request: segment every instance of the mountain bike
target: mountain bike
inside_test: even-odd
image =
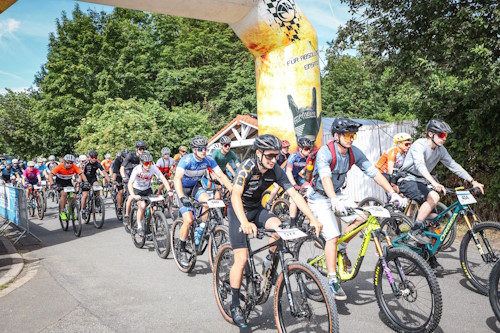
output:
[[[28,199],[28,210],[29,216],[33,217],[36,213],[38,219],[41,220],[43,219],[45,211],[43,195],[42,197],[42,192],[43,186],[33,185],[33,188],[30,195]]]
[[[100,195],[100,191],[104,188],[99,185],[94,185],[89,189],[88,193],[86,205],[87,214],[86,219],[82,219],[84,224],[88,224],[92,218],[95,228],[100,229],[102,228],[105,220],[105,205],[104,198]]]
[[[500,321],[500,261],[497,261],[493,267],[490,274],[489,281],[489,298],[492,309],[498,321]]]
[[[337,251],[337,275],[340,281],[347,281],[352,280],[357,276],[372,237],[375,244],[376,252],[379,258],[375,268],[373,280],[375,295],[384,323],[396,331],[413,332],[431,332],[437,328],[442,315],[442,298],[440,289],[437,279],[426,261],[414,252],[404,248],[393,248],[389,236],[380,228],[379,219],[390,217],[390,213],[387,209],[378,206],[348,209],[351,216],[342,218],[349,218],[368,215],[366,221],[347,233],[339,237],[337,244],[348,241],[354,237],[359,232],[364,229],[363,240],[356,259],[350,272],[345,266],[341,252]],[[295,257],[299,260],[306,262],[316,268],[324,275],[328,275],[324,250],[325,242],[323,238],[312,236],[303,239],[297,243],[295,250]],[[383,247],[379,239],[383,235],[388,245]],[[413,270],[410,274],[404,267],[413,266]],[[315,293],[310,293],[310,297],[316,297]]]
[[[145,232],[143,237],[137,233],[137,217],[138,209],[137,204],[133,206],[130,213],[130,234],[134,243],[137,248],[142,248],[146,241],[148,235],[152,235],[155,250],[160,258],[164,259],[167,258],[170,252],[170,229],[165,216],[162,211],[163,203],[165,199],[163,196],[151,195],[153,196],[141,196],[140,201],[146,201],[146,208],[144,214],[143,228]]]
[[[462,240],[460,247],[460,262],[463,273],[472,285],[483,295],[487,295],[489,286],[489,277],[492,267],[498,260],[500,256],[500,223],[491,221],[481,222],[470,206],[477,202],[471,192],[478,193],[477,189],[470,189],[464,190],[462,186],[457,188],[446,188],[447,193],[457,195],[457,200],[434,218],[425,220],[426,227],[423,230],[424,234],[432,240],[433,244],[419,244],[415,242],[405,233],[397,237],[392,240],[394,246],[411,249],[425,258],[435,255],[440,249],[441,245],[456,222],[459,215],[463,217],[466,223],[468,230]],[[436,226],[449,215],[451,211],[451,216],[447,218],[447,222],[444,226],[441,233],[430,232],[426,226]]]
[[[72,224],[74,233],[76,237],[80,237],[81,233],[82,227],[80,212],[79,200],[75,200],[76,198],[74,194],[76,189],[73,187],[64,187],[63,190],[68,194],[65,206],[65,211],[67,219],[66,220],[62,220],[60,215],[61,211],[59,208],[59,213],[58,217],[63,231],[67,231],[68,229],[69,219],[71,219]]]
[[[248,258],[240,294],[240,305],[246,320],[257,305],[265,304],[269,297],[273,285],[275,285],[274,292],[274,316],[278,332],[339,332],[338,314],[335,302],[327,284],[318,271],[312,266],[293,259],[285,259],[285,254],[293,254],[290,245],[293,240],[313,234],[312,230],[289,229],[281,230],[258,229],[257,238],[262,239],[265,234],[276,232],[282,237],[253,251],[247,235]],[[214,263],[213,276],[213,287],[217,305],[226,322],[233,323],[230,307],[232,300],[232,295],[229,277],[231,268],[234,263],[234,255],[230,244],[225,244],[220,248]],[[274,246],[278,246],[271,259],[271,264],[262,277],[256,270],[254,256]],[[309,296],[315,294],[315,299]]]
[[[220,247],[225,243],[229,241],[228,227],[224,225],[220,217],[222,214],[220,210],[226,206],[223,200],[209,200],[205,202],[192,202],[194,220],[189,230],[188,237],[186,241],[186,253],[189,263],[186,267],[179,262],[180,244],[180,230],[184,222],[182,217],[178,218],[172,226],[171,241],[175,263],[182,272],[188,273],[194,268],[198,255],[202,255],[208,247],[209,262],[211,269],[213,269],[214,261]],[[199,238],[199,242],[197,245],[195,238],[202,223],[206,223]],[[202,213],[202,208],[205,206],[209,208],[205,213]],[[203,216],[207,214],[206,222],[203,221]]]

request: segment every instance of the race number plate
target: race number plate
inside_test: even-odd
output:
[[[99,191],[103,189],[103,187],[98,185],[97,186],[93,186],[93,190],[95,191]]]
[[[208,200],[207,203],[208,207],[211,208],[220,208],[225,207],[225,205],[223,201],[221,200]]]
[[[149,200],[152,202],[159,202],[164,200],[164,197],[162,196],[153,196],[149,197]]]
[[[44,186],[48,183],[46,181],[42,180],[41,183],[42,186]]]
[[[367,207],[363,207],[364,210],[369,212],[372,216],[379,217],[388,218],[391,216],[389,211],[386,209],[380,206],[369,206]]]
[[[42,189],[42,186],[34,185],[34,189],[38,190]]]
[[[275,229],[275,230],[279,235],[282,239],[287,240],[292,240],[304,237],[308,236],[307,235],[307,234],[300,230],[296,228],[291,228],[293,229]]]
[[[473,195],[468,191],[456,191],[457,196],[458,200],[462,205],[466,205],[473,204],[477,202]]]
[[[64,192],[75,192],[75,188],[73,187],[64,187]]]

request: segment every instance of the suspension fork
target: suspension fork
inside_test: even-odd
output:
[[[477,236],[473,229],[468,217],[466,213],[463,213],[463,216],[470,230],[471,234],[472,237],[480,255],[482,256],[483,262],[487,263],[489,260],[488,256],[485,253]],[[480,235],[486,247],[488,253],[494,254],[494,252],[488,240],[485,236],[483,232],[479,232]],[[477,218],[475,214],[473,214],[473,218],[474,222],[477,222]],[[473,224],[476,225],[476,223]]]
[[[293,303],[292,293],[289,276],[288,275],[288,265],[285,260],[283,252],[279,250],[277,250],[282,268],[283,276],[284,276],[285,286],[287,292],[287,296],[290,308],[290,310],[291,314],[295,316],[296,315],[296,311],[294,301]],[[305,298],[305,294],[303,286],[299,280],[298,281],[301,295]],[[273,267],[273,270],[275,274],[277,273],[277,269]],[[273,278],[273,275],[271,275],[271,278]]]
[[[378,236],[378,231],[372,231],[372,234],[376,248],[378,254],[385,274],[386,275],[394,295],[397,297],[401,296],[401,292],[395,282],[391,272],[387,264],[386,259],[386,251],[383,250],[379,240],[377,236]],[[394,261],[396,264],[399,274],[403,281],[406,281],[406,276],[403,271],[400,263],[397,257]],[[392,244],[391,240],[384,231],[383,233],[390,247]]]

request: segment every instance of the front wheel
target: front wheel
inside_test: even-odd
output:
[[[336,304],[326,282],[319,272],[309,265],[299,262],[293,262],[288,265],[287,273],[289,280],[289,289],[287,288],[283,272],[279,277],[276,284],[274,298],[274,312],[276,324],[278,332],[288,332],[292,331],[309,332],[339,332],[339,322]],[[311,291],[315,294],[321,295],[321,300],[313,300],[308,296]],[[290,305],[291,300],[295,310],[293,313]]]
[[[460,259],[463,272],[472,285],[483,295],[487,295],[489,286],[489,276],[492,269],[500,257],[500,223],[488,221],[490,222],[482,222],[474,226],[472,231],[469,230],[463,237],[460,247]]]
[[[210,266],[213,271],[214,268],[214,262],[218,252],[222,245],[229,242],[229,236],[228,227],[224,225],[217,225],[214,229],[212,234],[210,235],[208,248],[209,252],[209,260]]]
[[[35,213],[35,204],[34,200],[35,200],[32,196],[28,201],[28,213],[30,217],[33,217]]]
[[[433,332],[437,327],[440,321],[442,312],[442,298],[440,288],[434,273],[424,259],[414,252],[403,248],[389,248],[385,257],[385,264],[380,258],[375,269],[374,280],[375,293],[378,305],[383,315],[383,321],[390,327],[399,332]],[[405,272],[404,267],[415,266],[412,273]],[[388,281],[393,281],[393,285]]]
[[[232,248],[230,244],[224,244],[219,250],[214,262],[213,275],[213,285],[216,302],[219,309],[224,319],[229,323],[233,324],[230,307],[232,300],[232,293],[230,283],[230,270],[234,263],[234,256]],[[239,294],[243,296],[243,293]]]
[[[180,251],[180,230],[183,224],[183,219],[179,217],[172,226],[171,239],[171,247],[173,252],[174,260],[179,270],[185,273],[189,273],[194,267],[196,262],[197,257],[194,238],[193,227],[190,228],[186,242],[185,250],[188,264],[184,265],[179,261]]]
[[[499,322],[500,320],[500,297],[499,299],[500,291],[500,261],[497,261],[492,270],[490,275],[489,282],[489,298],[491,306],[496,317]]]
[[[62,220],[61,215],[61,211],[59,208],[59,213],[58,215],[61,227],[63,231],[67,231],[68,229],[68,224],[69,226],[68,220],[71,218],[67,215],[69,214],[66,214],[66,220]],[[66,208],[68,207],[68,204],[66,204]],[[66,209],[65,209],[65,211],[69,211]]]
[[[76,237],[80,237],[82,229],[82,223],[81,219],[80,208],[78,204],[72,204],[72,208],[71,211],[70,216],[72,223],[74,234]]]
[[[36,201],[36,214],[38,219],[41,220],[43,219],[45,211],[44,204],[44,200],[41,194],[39,193],[38,193],[35,199]]]
[[[145,217],[143,223],[144,236],[140,236],[137,232],[137,214],[138,210],[137,206],[134,206],[131,211],[129,216],[130,224],[130,234],[132,238],[134,244],[137,248],[141,248],[144,246],[146,239],[146,234],[145,236],[147,229],[146,221]]]
[[[98,196],[93,202],[91,215],[92,213],[92,218],[95,228],[100,229],[102,228],[104,223],[105,217],[105,206],[104,199],[102,196]]]
[[[167,219],[163,213],[159,211],[155,211],[153,215],[153,219],[152,223],[153,227],[153,240],[156,252],[160,258],[165,259],[167,258],[170,252],[171,245],[170,240],[170,235],[169,226],[167,222]]]

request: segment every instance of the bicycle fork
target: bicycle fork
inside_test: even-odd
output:
[[[398,298],[404,295],[403,293],[396,284],[389,268],[386,261],[387,247],[382,248],[382,247],[376,233],[373,230],[372,234],[376,248],[378,254],[381,262],[382,267],[390,285],[394,295]],[[403,270],[400,263],[398,258],[395,258],[394,261],[400,277],[406,286],[406,275]],[[392,247],[392,243],[390,238],[385,231],[380,231],[385,237],[385,239],[389,247]]]
[[[488,254],[492,254],[494,257],[494,252],[487,238],[485,237],[484,232],[479,232],[480,236],[483,241],[485,246],[486,246],[487,253],[486,255],[477,236],[473,229],[468,217],[467,214],[463,213],[463,216],[470,231],[472,237],[480,255],[481,255],[483,262],[487,263],[492,261],[490,260],[496,258],[490,258]],[[473,214],[474,225],[477,225],[477,217]]]
[[[309,310],[307,300],[307,296],[305,290],[304,284],[304,280],[298,275],[296,276],[297,282],[299,289],[300,295],[303,301],[301,304],[297,304],[293,301],[290,279],[288,275],[288,265],[285,260],[283,252],[280,251],[279,254],[280,263],[281,263],[285,286],[287,293],[287,297],[289,304],[291,313],[293,317],[303,317],[310,318],[312,314]],[[301,308],[297,310],[297,305]]]

